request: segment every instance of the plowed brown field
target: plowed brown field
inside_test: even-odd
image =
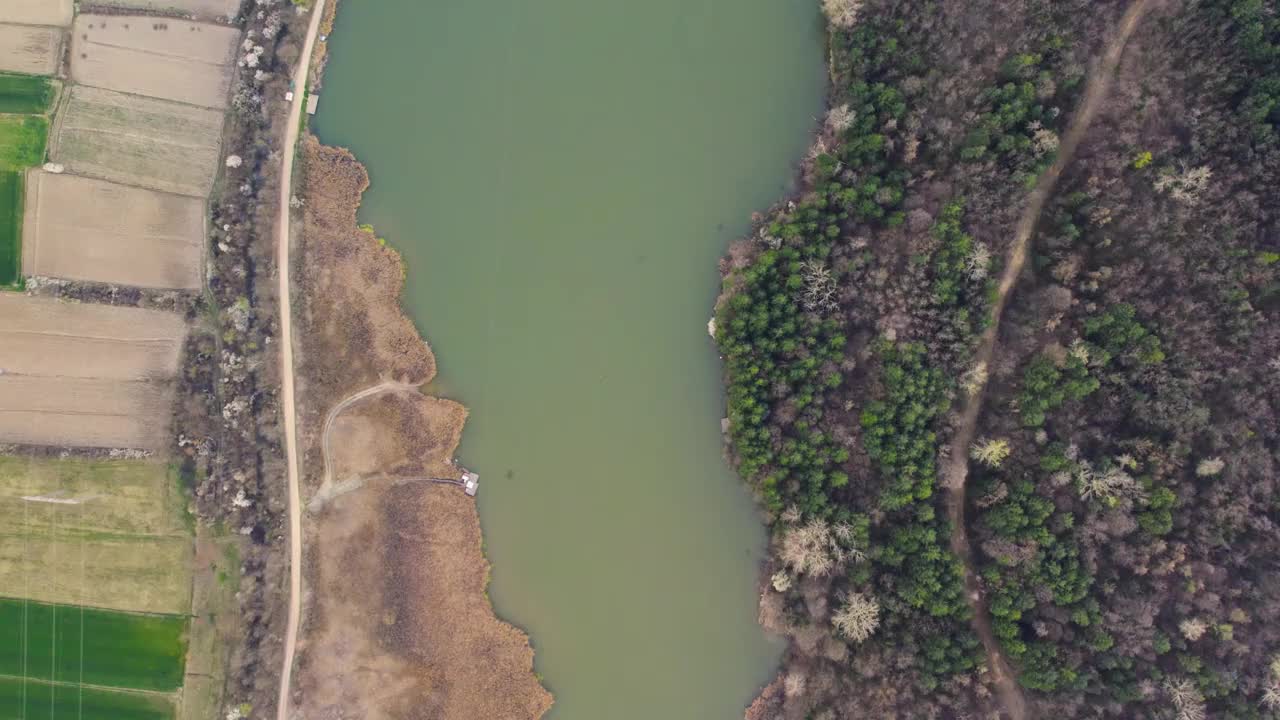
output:
[[[105,181],[66,174],[51,174],[37,169],[28,172],[23,240],[23,274],[155,288],[195,289],[201,287],[204,232],[204,203],[198,198],[121,185]]]
[[[74,22],[71,59],[71,75],[76,82],[97,87],[213,108],[226,108],[234,51],[239,38],[239,29],[169,18],[132,16],[79,15]]]
[[[61,46],[62,30],[52,27],[36,27],[2,24],[0,28],[0,71],[16,72],[40,75],[52,75],[57,69]],[[8,19],[7,11],[0,15],[0,19]]]

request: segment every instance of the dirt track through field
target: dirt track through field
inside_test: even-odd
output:
[[[1055,162],[1040,178],[1019,221],[1000,281],[990,324],[980,339],[973,366],[990,367],[995,353],[1001,316],[1025,265],[1031,239],[1043,209],[1107,95],[1126,44],[1149,5],[1151,0],[1133,0],[1123,16],[1098,65],[1088,78],[1083,99],[1061,142]],[[1013,720],[1025,720],[1032,717],[1013,670],[994,635],[986,600],[981,591],[973,551],[968,539],[964,516],[970,447],[973,443],[985,393],[985,386],[971,396],[963,407],[958,428],[950,446],[950,453],[943,477],[949,491],[948,500],[952,551],[963,561],[965,569],[965,592],[973,613],[973,625],[982,642],[1003,710]]]
[[[290,590],[283,655],[282,675],[277,707],[277,720],[289,720],[290,690],[301,608],[302,540],[301,522],[302,518],[293,346],[292,325],[290,243],[290,219],[294,160],[297,150],[302,109],[307,93],[299,91],[295,95],[287,121],[279,196],[279,216],[277,228],[277,265],[281,327],[281,406],[285,429],[288,493]],[[299,90],[306,88],[315,42],[324,13],[325,0],[316,0],[294,80]]]

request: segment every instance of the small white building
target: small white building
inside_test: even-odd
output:
[[[463,473],[463,487],[467,495],[474,496],[478,493],[479,476],[473,472],[467,471]]]

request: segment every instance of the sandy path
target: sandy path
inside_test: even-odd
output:
[[[301,510],[295,393],[291,302],[290,223],[293,167],[306,95],[305,90],[315,44],[326,0],[316,0],[297,70],[294,77],[295,96],[287,120],[280,188],[277,235],[279,294],[281,325],[281,344],[282,410],[285,429],[288,487],[290,592],[277,716],[278,720],[288,720],[291,682],[300,615],[302,556]]]
[[[1019,221],[1000,282],[990,325],[981,338],[974,359],[974,366],[991,367],[1001,317],[1027,258],[1029,242],[1044,207],[1107,94],[1127,42],[1151,0],[1133,0],[1123,17],[1099,64],[1087,81],[1084,98],[1060,145],[1056,161],[1040,178]],[[973,626],[982,641],[1003,709],[1014,720],[1025,720],[1030,717],[1028,707],[1014,674],[994,635],[985,597],[980,590],[973,552],[968,540],[964,518],[965,494],[970,448],[973,443],[986,387],[971,395],[963,408],[959,425],[950,447],[949,461],[944,470],[945,483],[949,489],[948,508],[952,528],[951,549],[965,565],[965,592],[973,613]]]

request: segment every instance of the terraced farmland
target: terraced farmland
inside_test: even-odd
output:
[[[50,75],[56,72],[62,46],[62,32],[60,28],[0,24],[0,71],[5,71],[43,75]]]
[[[51,140],[51,157],[73,173],[141,187],[204,198],[210,192],[217,169],[223,119],[222,113],[215,110],[83,86],[75,86],[61,112]]]
[[[169,18],[132,16],[79,15],[75,20],[72,44],[71,76],[76,82],[96,87],[219,109],[226,108],[234,53],[239,37],[239,29]]]

